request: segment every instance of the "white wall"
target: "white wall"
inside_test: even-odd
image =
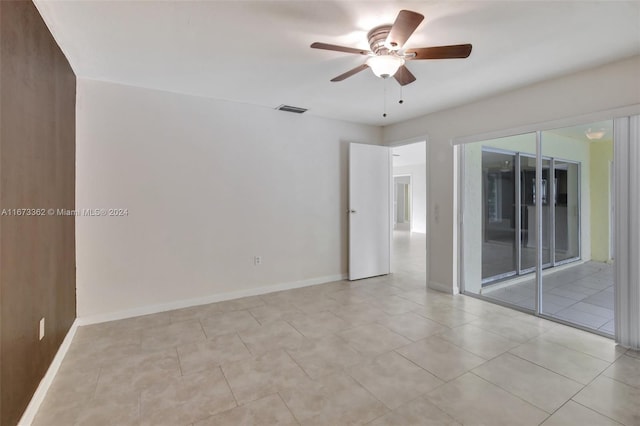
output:
[[[458,175],[457,152],[450,142],[456,138],[521,127],[558,119],[579,116],[607,110],[640,104],[640,55],[635,57],[593,69],[553,79],[459,107],[431,114],[385,127],[383,131],[385,143],[392,145],[400,141],[421,140],[427,138],[429,145],[429,227],[428,252],[430,268],[429,275],[429,285],[435,288],[456,293],[458,282],[458,248],[457,181]],[[500,78],[500,70],[496,70],[496,78]]]
[[[426,233],[426,163],[401,166],[393,166],[393,176],[404,175],[411,175],[411,183],[410,187],[411,193],[411,232]]]
[[[334,279],[347,272],[347,186],[348,142],[381,143],[381,128],[282,112],[273,109],[79,79],[77,106],[77,208],[127,208],[128,217],[77,217],[77,269],[78,317],[84,317],[145,308],[231,292],[248,291],[264,286],[308,280]],[[253,266],[255,254],[263,257],[263,265]]]

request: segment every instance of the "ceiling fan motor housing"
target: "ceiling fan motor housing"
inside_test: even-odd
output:
[[[389,49],[385,44],[386,40],[391,29],[391,25],[384,25],[373,28],[368,34],[368,41],[372,52],[373,52],[377,55],[387,55],[391,53]]]

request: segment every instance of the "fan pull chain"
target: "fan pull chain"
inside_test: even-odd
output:
[[[400,98],[398,103],[401,104],[405,103],[404,102],[403,97],[403,87],[404,86],[400,85]]]
[[[383,118],[386,118],[387,114],[386,115],[387,99],[387,79],[383,79],[383,88],[384,92],[383,101]]]

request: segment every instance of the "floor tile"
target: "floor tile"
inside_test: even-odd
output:
[[[178,346],[177,349],[182,374],[186,375],[205,370],[209,370],[219,366],[219,365],[250,358],[251,354],[240,338],[236,333],[232,333],[224,335],[215,336],[210,339]]]
[[[581,292],[574,286],[567,285],[565,286],[560,286],[553,289],[549,290],[549,293],[555,295],[575,300],[576,301],[580,301],[593,294],[588,295]]]
[[[74,338],[68,350],[63,363],[72,364],[75,370],[94,370],[104,365],[112,364],[120,359],[139,354],[142,350],[141,341],[142,330],[123,330],[119,329],[115,334],[102,335],[81,335]]]
[[[293,349],[286,350],[296,362],[311,378],[315,378],[336,373],[346,368],[350,367],[363,361],[363,356],[349,345],[345,340],[337,336],[330,336],[320,339],[310,340],[303,345]]]
[[[196,422],[193,426],[234,426],[238,425],[247,426],[297,426],[298,422],[295,419],[278,394],[274,394],[224,412],[201,421]]]
[[[444,381],[448,381],[463,374],[469,370],[485,362],[484,359],[448,342],[438,336],[434,336],[397,349],[398,353],[420,366]]]
[[[465,425],[504,426],[537,426],[548,417],[547,413],[520,399],[497,386],[490,383],[471,373],[467,373],[427,394],[428,400],[459,422]]]
[[[92,398],[96,388],[100,370],[99,368],[92,370],[76,370],[68,363],[63,363],[50,386],[47,392],[47,400],[61,406],[78,401],[82,402],[86,402]]]
[[[190,320],[176,323],[172,323],[168,325],[158,326],[147,329],[143,332],[141,340],[141,346],[143,350],[150,351],[177,346],[183,344],[207,339],[199,321],[195,320]]]
[[[614,311],[611,309],[609,309],[598,306],[583,302],[578,302],[570,307],[576,310],[594,315],[612,320],[614,317]]]
[[[259,326],[261,327],[246,329],[238,332],[242,340],[253,355],[279,349],[290,349],[298,347],[305,343],[307,339],[288,323],[283,321],[275,321]]]
[[[549,341],[539,338],[517,347],[509,351],[515,355],[561,375],[586,385],[607,368],[609,367],[610,363],[581,352],[576,351]]]
[[[519,343],[512,341],[501,336],[470,324],[466,324],[449,330],[439,334],[441,338],[472,353],[485,359],[491,359],[519,345]]]
[[[379,418],[368,424],[368,426],[462,426],[443,411],[423,397],[419,397],[406,404],[402,405],[391,412]]]
[[[286,404],[300,423],[304,425],[349,425],[364,424],[376,418],[385,413],[384,405],[378,401],[368,392],[350,377],[345,375],[333,375],[320,378],[316,381],[310,381],[300,386],[283,390],[280,394]]]
[[[614,300],[613,293],[610,291],[604,290],[600,292],[586,298],[581,301],[605,308],[610,309],[614,309]]]
[[[422,306],[398,296],[385,296],[376,298],[374,302],[372,302],[373,305],[389,315],[397,315],[405,313],[410,312]]]
[[[425,236],[402,231],[396,241],[394,274],[352,282],[340,281],[87,326],[79,327],[52,385],[35,418],[34,426],[169,424],[173,426],[259,424],[297,424],[346,425],[370,422],[375,425],[483,425],[572,424],[610,424],[608,417],[637,426],[638,420],[637,353],[617,347],[613,341],[467,296],[454,296],[426,289]],[[613,332],[611,266],[589,262],[544,277],[544,310],[553,313],[569,308],[576,315],[594,315],[607,320],[598,330]],[[525,304],[533,302],[532,281],[498,291]],[[549,410],[569,394],[570,379],[588,385],[550,416],[522,398],[526,398]],[[496,386],[468,370],[474,370],[501,385]],[[551,292],[572,296],[586,295],[580,302]]]
[[[175,348],[140,354],[123,359],[111,365],[104,366],[101,370],[96,387],[95,397],[99,398],[116,393],[128,393],[134,391],[140,391],[153,385],[181,375],[177,353]]]
[[[420,340],[427,337],[447,330],[448,328],[436,322],[420,316],[412,312],[398,315],[389,315],[377,321],[378,323],[395,332],[413,341]]]
[[[169,313],[170,314],[171,322],[179,322],[191,320],[201,320],[213,315],[220,313],[219,307],[217,303],[208,304],[195,306],[174,310]]]
[[[307,338],[313,339],[320,338],[351,328],[350,324],[328,311],[306,314],[298,314],[287,316],[286,321]]]
[[[574,309],[572,306],[559,311],[553,316],[558,318],[569,322],[573,324],[576,324],[588,327],[593,329],[597,329],[601,327],[605,324],[610,321],[609,319]]]
[[[93,395],[90,395],[86,398],[82,399],[73,399],[61,398],[57,400],[52,398],[52,394],[48,394],[40,406],[35,416],[31,426],[59,426],[73,425],[81,411],[86,405]]]
[[[537,407],[551,413],[560,407],[581,389],[583,385],[508,353],[505,353],[472,370],[473,373],[519,397]]]
[[[346,307],[342,306],[331,310],[334,314],[352,326],[355,326],[373,323],[387,316],[383,311],[366,303]]]
[[[578,403],[591,409],[596,411],[605,416],[613,419],[627,426],[637,426],[640,422],[640,389],[630,386],[607,377],[600,376],[587,386],[573,398]]]
[[[342,290],[333,292],[326,295],[330,299],[334,300],[341,304],[349,305],[356,304],[373,301],[373,296],[362,288],[350,288]]]
[[[619,426],[619,423],[581,405],[573,401],[569,401],[546,420],[541,426]]]
[[[284,319],[286,317],[297,314],[301,314],[301,311],[291,306],[275,306],[266,304],[266,305],[250,309],[249,312],[261,325],[266,323]]]
[[[537,323],[530,322],[528,319],[524,319],[503,316],[502,314],[482,317],[471,324],[479,327],[513,341],[523,343],[538,336],[547,330],[548,326],[541,322]]]
[[[424,306],[413,311],[414,312],[428,319],[435,321],[448,327],[454,327],[470,323],[479,319],[479,317],[463,310],[445,306],[439,307],[441,306],[432,307],[434,306]]]
[[[272,351],[252,358],[223,365],[222,370],[238,403],[243,404],[272,394],[308,381],[308,377],[287,353],[283,351]]]
[[[139,425],[140,419],[140,396],[136,393],[130,394],[125,393],[121,394],[113,394],[106,397],[98,398],[91,400],[79,413],[75,421],[74,425],[99,426],[110,426],[115,424],[125,426],[135,426]]]
[[[141,394],[140,413],[142,426],[177,425],[186,425],[232,408],[236,406],[236,402],[224,376],[219,368],[207,371],[172,379],[145,389]]]
[[[327,311],[331,311],[339,308],[343,305],[332,299],[320,297],[316,297],[300,302],[294,302],[294,306],[298,309],[304,313],[310,313]]]
[[[546,340],[595,357],[605,361],[612,362],[624,353],[626,349],[617,346],[613,340],[587,332],[567,327],[558,327],[546,332],[539,337],[543,340]]]
[[[370,324],[356,327],[337,334],[342,338],[361,354],[365,356],[373,356],[381,354],[410,343],[409,340],[394,332],[378,324]]]
[[[390,409],[394,409],[407,402],[423,394],[432,390],[444,382],[395,352],[391,352],[379,356],[363,364],[352,367],[347,371],[350,375]]]
[[[552,311],[547,309],[547,306],[550,305],[563,309],[573,305],[577,303],[577,301],[573,299],[556,295],[543,290],[542,301],[542,312],[546,312],[551,313]]]
[[[624,355],[619,358],[605,371],[603,375],[637,388],[640,388],[640,359],[625,355]]]
[[[214,336],[232,333],[249,329],[259,328],[260,324],[248,311],[235,311],[231,312],[228,312],[216,314],[201,321],[206,336],[210,338]]]

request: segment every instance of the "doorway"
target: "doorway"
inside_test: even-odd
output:
[[[393,208],[394,230],[398,230],[411,231],[411,206],[412,202],[411,198],[412,192],[411,179],[411,175],[394,175],[394,187]]]
[[[427,185],[426,141],[397,146],[391,148],[392,156],[393,193],[392,198],[393,223],[392,248],[392,272],[426,280],[426,207]]]

